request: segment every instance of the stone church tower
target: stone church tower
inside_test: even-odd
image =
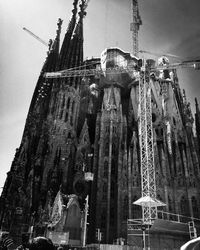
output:
[[[49,222],[53,204],[58,191],[63,194],[63,202],[67,205],[71,199],[76,206],[76,211],[80,211],[79,219],[84,210],[86,196],[89,195],[88,236],[88,243],[96,242],[95,232],[98,228],[102,233],[102,242],[111,243],[118,238],[127,238],[127,218],[141,218],[141,208],[132,204],[141,197],[141,179],[138,122],[138,79],[129,72],[122,71],[117,73],[111,69],[116,66],[123,68],[130,65],[135,67],[135,73],[138,73],[137,58],[117,48],[111,48],[104,51],[101,57],[83,61],[83,19],[86,14],[85,10],[84,1],[77,7],[79,0],[74,0],[72,16],[60,50],[60,36],[62,22],[59,18],[56,37],[51,46],[37,83],[30,106],[20,146],[17,150],[10,170],[7,175],[1,198],[0,222],[3,229],[9,231],[13,237],[19,237],[22,232],[30,232],[30,227],[33,227],[34,235],[44,235]],[[196,139],[193,134],[193,126],[194,120],[185,93],[181,91],[175,69],[171,74],[170,79],[161,78],[158,72],[151,76],[152,88],[152,117],[154,136],[154,152],[157,198],[166,204],[165,212],[196,218],[200,218],[200,149],[200,112],[196,99]],[[68,68],[101,69],[110,68],[110,72],[86,77],[77,77],[46,79],[43,73],[63,70]],[[67,224],[59,227],[61,231],[68,230],[79,238],[79,233],[75,232]],[[86,180],[85,173],[91,173],[95,176],[92,181]],[[70,215],[74,214],[71,208]]]

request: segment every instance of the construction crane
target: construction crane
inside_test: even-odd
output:
[[[127,67],[123,69],[115,68],[105,70],[99,69],[71,69],[54,72],[45,73],[44,76],[46,78],[58,78],[81,77],[98,76],[103,74],[127,72],[136,72],[139,70],[139,79],[139,105],[138,109],[139,123],[140,156],[141,168],[141,181],[142,197],[133,204],[142,206],[142,214],[143,216],[142,221],[144,225],[152,225],[157,217],[157,207],[166,205],[165,204],[156,199],[156,184],[155,179],[154,156],[153,138],[152,123],[152,116],[151,93],[151,85],[150,74],[158,70],[175,69],[185,67],[189,68],[200,69],[200,60],[188,61],[184,61],[179,63],[167,64],[161,66],[153,67],[151,65],[147,65],[143,59],[138,59],[138,65],[136,66]]]
[[[163,64],[156,67],[146,64],[145,60],[139,59],[137,67],[133,66],[127,67],[122,69],[118,67],[104,70],[100,69],[71,69],[55,72],[45,73],[44,78],[51,78],[88,77],[93,75],[98,76],[106,73],[107,74],[115,72],[117,74],[124,72],[132,73],[139,70],[139,80],[139,101],[138,114],[140,150],[141,174],[141,183],[142,197],[133,204],[142,205],[142,220],[144,225],[152,225],[157,216],[157,207],[165,205],[165,204],[156,199],[156,184],[155,179],[154,156],[152,121],[151,87],[150,74],[158,70],[174,69],[186,67],[187,68],[191,67],[195,69],[200,69],[200,60],[191,60],[170,64]],[[134,56],[138,57],[139,50],[138,47],[138,33],[140,26],[142,23],[138,7],[138,0],[131,0],[132,20],[131,26],[133,47],[133,52]],[[87,7],[89,0],[85,0],[84,5],[84,10]],[[150,53],[147,51],[139,51],[143,53]],[[177,57],[178,56],[170,55],[169,56]]]
[[[58,78],[81,77],[97,76],[105,74],[114,73],[119,74],[123,72],[132,72],[139,71],[139,80],[139,101],[138,114],[140,150],[141,174],[141,198],[133,204],[142,205],[142,222],[146,225],[152,225],[157,217],[157,207],[165,205],[165,204],[156,199],[156,184],[155,179],[154,156],[152,121],[151,87],[150,75],[156,71],[161,70],[183,68],[189,68],[200,69],[200,60],[188,60],[176,63],[159,66],[146,65],[145,61],[139,58],[137,67],[132,66],[120,69],[118,67],[104,70],[100,69],[81,69],[83,68],[70,69],[54,72],[46,72],[44,75],[45,78]],[[131,0],[132,20],[131,27],[133,52],[134,56],[138,57],[138,33],[140,26],[142,23],[138,7],[138,0]],[[84,5],[85,5],[84,10],[85,10],[89,1],[85,0]],[[141,51],[144,53],[149,53],[146,51]],[[34,37],[38,37],[34,35]]]
[[[143,53],[148,54],[160,57],[163,56],[169,57],[176,58],[180,60],[181,58],[182,57],[173,54],[167,53],[161,53],[163,54],[160,53],[152,52],[144,50],[139,50],[139,53],[145,54]]]
[[[109,68],[105,70],[99,69],[81,69],[81,66],[77,69],[70,69],[54,72],[48,72],[44,73],[44,77],[47,78],[61,78],[80,77],[97,76],[101,75],[105,73],[107,74],[112,73],[115,71],[116,75],[124,72],[131,72],[135,71],[135,67],[133,66],[126,66],[128,67],[120,68],[118,67],[110,69]],[[196,59],[198,60],[193,60],[183,61],[179,63],[174,63],[166,65],[153,67],[154,66],[150,66],[148,69],[150,73],[154,72],[157,70],[173,69],[184,68],[193,68],[199,71],[200,67],[200,59]],[[138,62],[139,68],[141,68],[141,65],[142,59],[139,59]]]
[[[140,26],[142,23],[141,16],[140,18],[138,4],[138,0],[131,0],[132,17],[132,22],[130,28],[130,29],[132,32],[132,37],[133,55],[137,57],[138,57],[138,33]]]
[[[43,40],[32,32],[28,29],[24,27],[23,28],[24,32],[25,31],[35,38],[43,44],[48,47],[49,47],[49,43],[51,42],[48,43]]]

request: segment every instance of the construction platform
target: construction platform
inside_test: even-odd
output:
[[[169,250],[171,249],[176,250],[180,250],[180,247],[186,242],[200,234],[200,221],[199,219],[163,212],[159,211],[158,214],[158,219],[156,219],[152,225],[146,225],[142,223],[142,219],[136,219],[128,220],[127,229],[127,245],[132,246],[137,248],[134,249],[143,249],[145,245],[145,249],[158,250],[162,249],[163,250]]]

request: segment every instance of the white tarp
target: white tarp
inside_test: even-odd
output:
[[[69,244],[69,232],[61,232],[51,231],[47,233],[47,237],[51,239],[54,244],[58,244],[58,245],[62,244],[65,245]]]
[[[49,225],[54,226],[60,221],[62,215],[62,211],[63,203],[62,199],[61,192],[59,191],[56,196],[54,201],[51,217],[51,224]]]
[[[142,206],[147,207],[155,207],[166,206],[166,204],[160,201],[155,198],[151,198],[150,196],[145,196],[143,197],[142,197],[136,201],[134,202],[133,203],[133,204]]]

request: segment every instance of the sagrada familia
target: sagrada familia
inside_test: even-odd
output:
[[[138,122],[138,83],[129,72],[93,75],[81,77],[76,74],[72,77],[54,78],[46,78],[44,74],[48,72],[56,72],[68,69],[100,69],[104,66],[108,68],[117,65],[134,65],[137,72],[137,58],[118,48],[106,49],[99,58],[93,58],[83,61],[83,20],[86,14],[84,8],[84,0],[78,7],[78,0],[74,0],[72,16],[61,46],[60,39],[62,20],[59,18],[56,37],[50,47],[34,91],[27,117],[21,143],[17,149],[3,188],[1,197],[0,218],[1,228],[17,239],[23,233],[30,233],[34,235],[62,235],[63,239],[68,233],[68,244],[75,245],[82,245],[84,234],[84,223],[87,216],[87,243],[94,243],[98,241],[111,244],[118,239],[123,239],[127,244],[127,219],[134,219],[141,218],[142,214],[141,207],[132,204],[141,197],[141,183],[140,152]],[[200,221],[200,110],[196,99],[196,112],[194,120],[185,92],[181,90],[175,68],[170,73],[170,79],[166,80],[163,88],[158,76],[154,74],[151,79],[152,83],[152,118],[156,189],[157,198],[167,205],[162,208],[162,213],[169,219],[176,215],[183,221],[190,217],[197,225]],[[100,233],[101,237],[97,238],[96,232]]]

